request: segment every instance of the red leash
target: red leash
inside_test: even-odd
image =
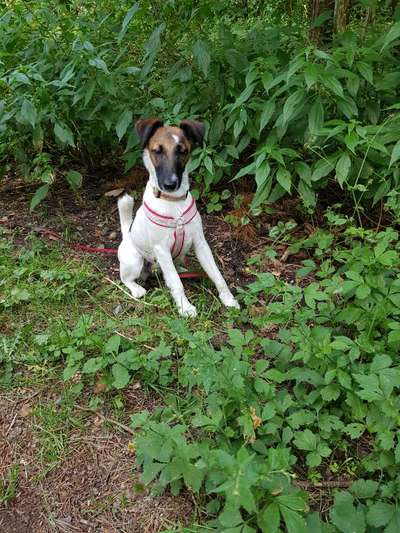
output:
[[[116,255],[118,250],[115,248],[110,248],[94,247],[82,244],[76,243],[68,243],[68,247],[77,250],[89,253],[99,253],[107,255]],[[179,277],[182,279],[189,279],[200,278],[205,276],[204,272],[199,272],[196,271],[192,272],[187,272],[179,273]],[[53,230],[44,228],[39,230],[40,234],[48,235],[54,240],[63,241],[62,237],[56,232]],[[0,220],[0,224],[8,225],[8,221]]]

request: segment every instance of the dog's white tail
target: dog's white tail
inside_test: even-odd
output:
[[[123,235],[127,234],[130,228],[132,222],[133,216],[133,209],[134,201],[132,197],[128,194],[124,194],[118,201],[118,206],[121,228],[121,230]]]

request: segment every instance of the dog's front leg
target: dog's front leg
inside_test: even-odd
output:
[[[185,294],[183,285],[174,265],[170,252],[161,246],[156,246],[154,251],[159,265],[163,273],[163,276],[181,315],[186,316],[195,317],[197,314],[196,309],[188,300]]]
[[[230,307],[240,308],[239,304],[230,291],[217,265],[216,264],[210,248],[202,231],[194,238],[194,246],[196,255],[202,267],[212,281],[215,285],[218,291],[220,299],[225,306]]]

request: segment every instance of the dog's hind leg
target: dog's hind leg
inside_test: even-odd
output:
[[[136,251],[135,251],[129,255],[129,263],[124,262],[120,262],[120,278],[123,283],[127,286],[131,293],[134,298],[139,298],[143,297],[146,293],[146,289],[135,282],[140,277],[143,267],[144,260],[142,256]]]

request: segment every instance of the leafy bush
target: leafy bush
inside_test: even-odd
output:
[[[33,207],[45,197],[58,171],[62,171],[73,188],[79,187],[82,178],[75,167],[121,155],[120,140],[127,139],[123,156],[127,169],[137,162],[140,154],[131,123],[138,116],[157,114],[175,122],[185,116],[200,116],[209,126],[207,144],[195,154],[192,167],[200,184],[208,190],[232,177],[254,175],[256,192],[252,206],[255,211],[263,202],[276,200],[284,194],[298,192],[306,206],[315,206],[315,192],[334,180],[349,193],[357,208],[364,199],[374,204],[385,197],[392,209],[398,209],[399,160],[400,156],[398,106],[399,86],[398,59],[393,49],[400,36],[400,23],[383,25],[368,38],[349,32],[339,35],[324,51],[306,43],[304,14],[299,7],[296,23],[288,22],[293,18],[277,16],[283,6],[264,11],[257,21],[258,6],[252,6],[249,11],[233,9],[234,1],[217,6],[208,2],[194,10],[184,1],[157,6],[148,2],[133,5],[117,4],[110,0],[99,2],[55,2],[50,8],[46,2],[38,1],[14,3],[1,17],[1,90],[0,152],[5,162],[12,154],[25,175],[44,183],[33,202]],[[278,20],[287,26],[276,26]]]

